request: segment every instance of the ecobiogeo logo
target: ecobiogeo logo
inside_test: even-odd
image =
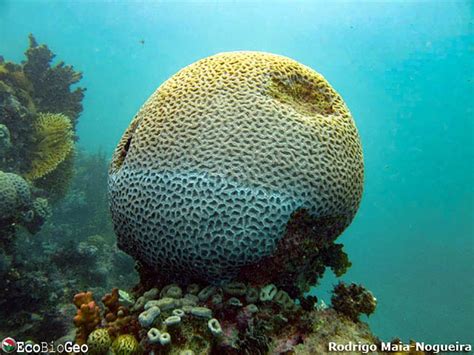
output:
[[[8,337],[2,340],[2,350],[7,353],[10,353],[16,350],[17,346],[17,344],[15,340],[12,338]]]
[[[88,350],[87,344],[78,345],[71,342],[66,342],[63,344],[54,344],[54,342],[46,342],[34,343],[30,341],[22,342],[24,341],[17,341],[10,337],[8,337],[2,340],[2,348],[3,352],[7,353],[11,353],[15,351],[19,353],[82,353],[87,354]]]

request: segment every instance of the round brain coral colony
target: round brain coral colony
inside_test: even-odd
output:
[[[236,279],[257,282],[273,282],[280,286],[288,282],[283,275],[294,281],[298,275],[306,273],[305,281],[315,282],[322,267],[329,266],[342,272],[349,263],[340,246],[333,242],[351,222],[359,206],[363,184],[363,158],[358,133],[350,113],[342,99],[322,76],[310,68],[286,57],[260,52],[231,52],[211,56],[184,68],[160,86],[139,111],[122,137],[115,151],[109,173],[110,206],[119,246],[140,262],[142,268],[162,278],[198,280],[216,283]]]

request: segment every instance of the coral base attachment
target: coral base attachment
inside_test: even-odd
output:
[[[259,287],[271,284],[286,292],[293,298],[301,298],[313,286],[317,285],[329,267],[337,277],[342,276],[352,265],[343,249],[343,244],[336,243],[332,232],[337,226],[337,218],[313,218],[306,209],[299,209],[292,214],[285,228],[283,235],[272,254],[262,258],[257,262],[241,267],[234,280],[245,284],[249,284]],[[161,287],[174,282],[182,284],[196,283],[205,284],[205,280],[184,271],[172,273],[169,269],[163,268],[158,271],[148,265],[137,262],[141,282],[140,287],[147,289],[155,287]],[[214,284],[223,284],[222,280]]]

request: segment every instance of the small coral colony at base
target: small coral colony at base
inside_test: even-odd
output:
[[[356,126],[342,99],[321,75],[301,64],[285,57],[259,52],[225,53],[206,58],[187,67],[160,86],[136,115],[117,146],[108,172],[103,154],[89,155],[76,149],[76,125],[81,112],[84,88],[71,89],[83,76],[62,62],[53,65],[54,56],[46,45],[39,45],[31,34],[25,62],[18,64],[0,61],[0,268],[2,288],[7,291],[0,301],[1,335],[15,335],[34,342],[45,341],[87,343],[90,354],[314,354],[327,352],[329,342],[373,344],[380,342],[359,316],[373,314],[377,299],[360,284],[336,284],[329,307],[309,290],[319,282],[327,267],[340,277],[351,265],[342,245],[334,242],[354,218],[362,195],[364,161]],[[133,275],[133,260],[114,246],[115,233],[118,247],[133,257],[139,280],[123,275]],[[111,216],[111,221],[106,203],[107,178]]]

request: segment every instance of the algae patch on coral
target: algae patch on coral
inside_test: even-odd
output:
[[[296,110],[305,115],[332,115],[335,111],[333,104],[333,97],[335,94],[333,90],[322,77],[318,81],[318,77],[311,79],[307,76],[294,75],[287,78],[272,77],[271,83],[268,88],[269,94],[277,100],[292,107]]]

